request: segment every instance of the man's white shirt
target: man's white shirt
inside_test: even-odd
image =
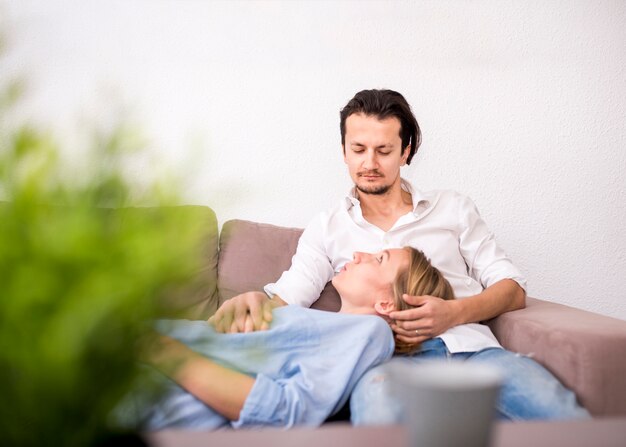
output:
[[[265,291],[270,296],[279,295],[286,303],[308,307],[318,298],[325,285],[352,259],[355,251],[376,252],[386,249],[410,246],[421,250],[449,281],[458,299],[478,294],[488,287],[503,279],[513,279],[525,290],[526,282],[524,277],[498,245],[471,199],[453,191],[438,191],[422,192],[403,178],[401,187],[412,194],[413,209],[397,220],[393,227],[386,232],[365,220],[354,187],[340,204],[327,211],[321,213],[307,226],[300,239],[290,269],[282,274],[278,281],[265,286]],[[439,336],[443,340],[450,352],[474,352],[488,347],[501,347],[488,327],[481,324],[464,324],[450,329]]]

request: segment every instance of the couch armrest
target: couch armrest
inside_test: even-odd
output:
[[[183,284],[164,290],[161,297],[164,307],[159,317],[172,318],[206,319],[216,311],[218,302],[217,284],[218,242],[217,219],[213,209],[204,206],[183,205],[185,206],[172,206],[125,208],[110,210],[122,217],[122,223],[138,219],[151,218],[155,225],[167,220],[176,219],[175,222],[185,222],[185,229],[187,236],[193,236],[197,251],[196,255],[202,261],[187,272],[188,280]]]
[[[584,406],[595,416],[622,415],[626,414],[626,321],[604,316],[563,305],[527,297],[525,309],[506,313],[488,322],[497,339],[506,349],[531,356],[558,377],[565,385],[576,393],[580,403]]]

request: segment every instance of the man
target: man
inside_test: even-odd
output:
[[[409,105],[401,94],[390,90],[365,90],[356,94],[340,112],[340,126],[344,159],[355,187],[338,206],[321,214],[308,225],[300,240],[290,268],[276,283],[268,284],[264,293],[251,292],[240,295],[225,303],[211,320],[218,331],[233,332],[260,330],[269,327],[272,307],[287,304],[310,306],[318,297],[325,284],[359,251],[373,252],[410,245],[423,251],[451,284],[458,299],[448,301],[432,296],[406,296],[405,300],[418,308],[390,314],[397,339],[409,343],[422,343],[421,350],[410,359],[417,362],[426,357],[458,358],[469,361],[484,361],[502,366],[507,377],[498,409],[503,418],[516,419],[584,417],[588,414],[575,403],[575,397],[544,369],[533,361],[503,350],[487,327],[476,323],[525,306],[525,279],[498,245],[470,199],[452,191],[423,192],[400,177],[400,167],[410,163],[421,143],[421,132]],[[398,422],[402,412],[396,402],[391,402],[383,373],[375,368],[362,378],[353,393],[351,404],[352,421],[357,424],[388,423]],[[520,394],[520,387],[529,389]]]

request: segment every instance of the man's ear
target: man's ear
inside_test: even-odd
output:
[[[395,310],[395,305],[393,300],[389,299],[380,299],[375,302],[374,307],[375,310],[378,314],[383,315],[389,315],[389,313]]]
[[[402,158],[402,166],[406,164],[407,159],[410,152],[411,147],[410,144],[404,148]]]
[[[342,151],[343,155],[344,163],[347,163],[346,156],[346,151],[345,146],[346,145],[342,144]]]

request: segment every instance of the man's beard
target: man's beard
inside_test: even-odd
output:
[[[355,183],[357,190],[365,194],[376,195],[382,195],[388,192],[392,185],[363,186],[362,186],[357,183]],[[385,177],[376,170],[366,172],[368,171],[357,174],[357,177],[361,177],[367,174],[371,175],[375,175],[381,178]]]
[[[385,194],[390,190],[391,186],[392,185],[381,185],[369,187],[365,186],[361,186],[357,184],[355,184],[356,187],[358,191],[365,194],[376,195],[381,195]]]

